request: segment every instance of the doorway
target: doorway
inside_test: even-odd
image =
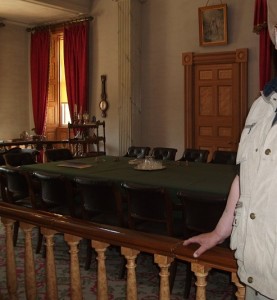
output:
[[[247,112],[248,103],[247,96],[247,49],[239,49],[235,51],[206,53],[205,54],[183,53],[184,77],[184,96],[185,118],[184,130],[185,136],[185,148],[193,148],[209,150],[210,154],[208,160],[212,158],[212,153],[216,150],[237,151],[240,135],[243,128]]]

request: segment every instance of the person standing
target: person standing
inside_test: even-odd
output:
[[[194,252],[194,256],[198,257],[207,250],[223,242],[231,233],[231,249],[235,250],[235,255],[238,265],[238,275],[240,279],[246,286],[246,300],[277,299],[277,179],[277,77],[267,83],[260,95],[254,102],[249,112],[241,136],[237,156],[237,163],[239,167],[239,174],[235,176],[231,186],[225,209],[215,229],[211,232],[192,237],[184,241],[183,245],[186,246],[195,242],[201,246]]]

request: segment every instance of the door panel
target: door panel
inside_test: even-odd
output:
[[[232,98],[232,65],[208,65],[202,66],[200,65],[195,67],[195,101],[194,109],[195,121],[194,125],[195,133],[195,148],[206,149],[212,152],[218,149],[233,150],[234,144],[231,142],[235,140],[233,135],[234,131],[232,126],[233,114],[233,105],[235,105]]]

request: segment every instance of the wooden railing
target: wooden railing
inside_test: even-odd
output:
[[[236,274],[237,268],[236,262],[232,250],[216,247],[208,251],[198,259],[193,258],[194,246],[182,247],[182,240],[138,232],[111,226],[100,226],[96,224],[72,218],[26,208],[0,202],[0,215],[6,231],[6,256],[7,287],[10,300],[17,299],[16,267],[13,242],[13,226],[15,221],[19,221],[25,236],[25,281],[26,299],[32,300],[37,298],[35,271],[32,242],[32,229],[39,226],[46,240],[46,289],[47,299],[58,299],[53,242],[53,236],[57,233],[64,233],[64,238],[70,248],[71,299],[76,300],[83,299],[78,258],[78,244],[83,239],[92,239],[92,245],[98,256],[98,275],[97,279],[98,293],[97,299],[102,300],[108,299],[106,270],[105,265],[105,251],[109,245],[121,246],[121,253],[125,256],[127,263],[127,282],[126,299],[137,299],[137,294],[135,264],[136,257],[140,251],[154,254],[154,260],[160,268],[160,294],[159,299],[164,300],[170,299],[169,280],[169,267],[174,257],[191,263],[192,269],[196,276],[196,300],[206,300],[207,275],[211,268],[227,271],[232,274],[232,280],[237,288],[236,297],[240,300],[244,299],[245,287],[240,283]]]

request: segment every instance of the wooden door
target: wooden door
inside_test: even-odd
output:
[[[247,111],[247,49],[241,49],[234,52],[229,52],[198,54],[189,53],[183,54],[183,63],[185,67],[185,148],[189,148],[206,149],[210,151],[209,160],[210,160],[214,151],[219,150],[236,151]]]

